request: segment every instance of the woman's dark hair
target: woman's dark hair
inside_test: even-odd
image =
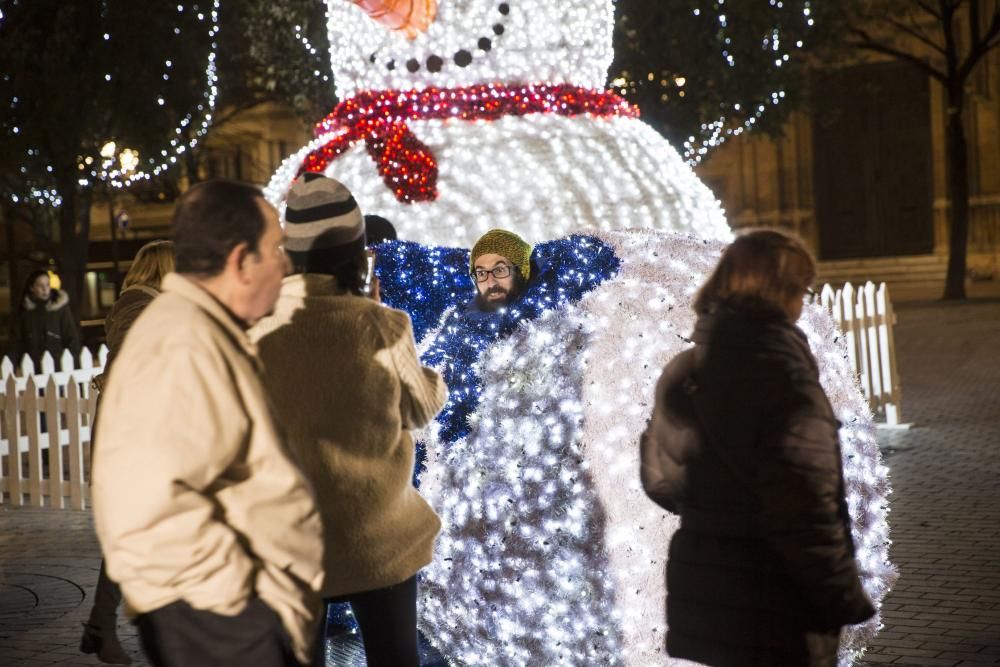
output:
[[[758,230],[742,234],[724,251],[716,269],[697,294],[693,306],[697,314],[706,314],[721,304],[743,309],[772,312],[791,317],[793,304],[801,299],[815,278],[816,268],[814,260],[800,240],[776,230]]]
[[[338,286],[356,295],[365,295],[365,281],[368,271],[366,250],[363,244],[352,247],[341,247],[322,250],[314,250],[307,253],[295,254],[291,255],[293,266],[293,273],[306,273],[331,275],[335,278]]]
[[[266,226],[266,219],[259,205],[265,201],[261,190],[249,184],[229,180],[218,179],[195,184],[178,200],[173,217],[173,235],[176,272],[207,277],[216,276],[223,271],[228,254],[240,243],[246,243],[250,252],[256,253]]]
[[[364,218],[366,235],[368,244],[373,246],[386,241],[397,240],[398,236],[396,230],[389,220],[381,216],[373,214],[365,214]]]

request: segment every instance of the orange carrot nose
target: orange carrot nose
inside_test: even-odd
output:
[[[426,32],[435,19],[437,7],[437,0],[351,0],[364,10],[370,17],[394,31],[404,31],[408,39],[413,39],[421,32]]]

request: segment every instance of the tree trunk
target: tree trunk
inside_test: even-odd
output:
[[[64,289],[69,296],[71,308],[78,322],[82,303],[84,276],[87,264],[90,224],[90,191],[82,191],[74,180],[59,183],[59,190],[63,197],[63,202],[59,212],[59,266]]]
[[[16,245],[16,234],[14,228],[14,219],[6,219],[4,208],[0,204],[0,223],[4,227],[6,238],[9,279],[9,326],[10,340],[12,340],[16,330],[20,293],[17,268]]]
[[[960,83],[950,87],[948,94],[948,111],[946,141],[948,159],[947,163],[950,204],[948,217],[949,223],[949,257],[943,299],[966,299],[965,285],[969,223],[969,186],[967,148],[962,111],[964,92]]]

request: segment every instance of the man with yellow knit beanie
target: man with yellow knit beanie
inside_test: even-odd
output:
[[[475,309],[486,312],[492,312],[504,307],[522,293],[531,275],[531,260],[532,246],[514,233],[499,229],[493,229],[482,236],[473,247],[470,258],[470,274],[477,288],[476,299],[472,305]]]

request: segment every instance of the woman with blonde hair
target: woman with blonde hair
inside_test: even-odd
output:
[[[815,263],[800,241],[777,231],[763,230],[741,235],[727,249],[693,303],[698,319],[692,336],[695,346],[679,354],[666,367],[657,385],[653,415],[641,439],[641,480],[648,496],[662,507],[681,516],[681,525],[671,541],[667,565],[667,650],[670,655],[711,665],[836,665],[841,627],[866,621],[875,611],[862,586],[854,555],[838,435],[839,424],[819,382],[817,365],[802,331],[795,326],[815,275]]]
[[[123,290],[105,320],[106,343],[109,349],[106,365],[102,374],[94,378],[93,385],[98,391],[102,391],[108,378],[112,362],[120,350],[127,334],[141,313],[159,293],[163,277],[174,270],[173,241],[161,240],[144,244],[137,253],[123,281]],[[121,593],[118,585],[108,578],[103,560],[93,601],[94,603],[80,643],[80,651],[88,654],[95,653],[102,662],[113,664],[131,664],[131,659],[123,649],[117,636],[117,609],[121,601]],[[95,454],[95,448],[92,443],[91,454],[91,467]]]

